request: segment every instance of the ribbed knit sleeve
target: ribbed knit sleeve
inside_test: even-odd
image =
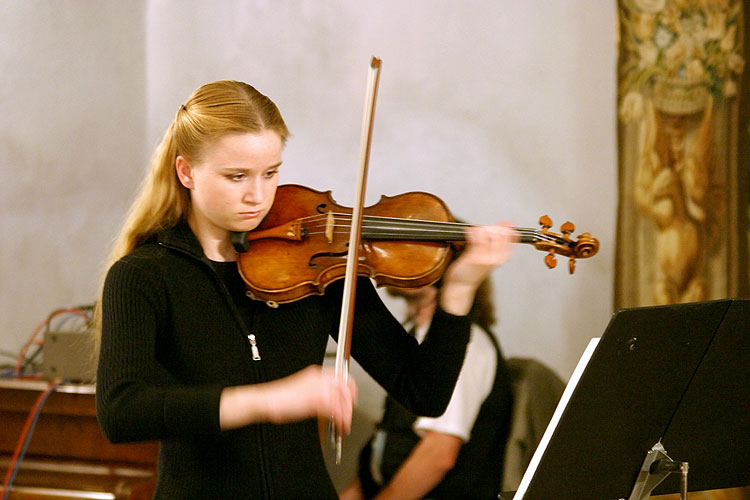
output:
[[[444,412],[449,402],[462,365],[470,334],[471,325],[468,317],[451,315],[438,307],[425,340],[420,344],[405,332],[402,326],[389,312],[369,280],[360,278],[357,287],[357,296],[351,349],[353,356],[368,373],[394,398],[415,414],[423,416],[439,416]]]
[[[159,272],[145,260],[127,258],[116,263],[110,270],[105,281],[102,300],[103,316],[101,349],[97,377],[97,415],[102,428],[109,441],[118,442],[150,440],[184,436],[210,435],[219,433],[219,398],[223,388],[219,385],[194,386],[179,384],[158,362],[155,354],[160,330],[164,329],[169,305],[159,282]]]

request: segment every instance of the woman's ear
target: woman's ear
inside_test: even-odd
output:
[[[177,156],[175,163],[175,169],[178,177],[181,183],[185,188],[189,189],[193,189],[194,183],[192,173],[192,167],[187,159],[182,156]]]

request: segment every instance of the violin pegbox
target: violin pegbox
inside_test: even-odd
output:
[[[544,215],[539,218],[539,223],[542,228],[541,232],[542,238],[534,244],[538,249],[548,252],[544,259],[545,264],[551,269],[556,267],[557,263],[556,254],[560,254],[569,258],[568,266],[570,275],[575,272],[575,259],[577,255],[576,248],[579,243],[572,241],[570,236],[575,230],[575,226],[572,222],[568,221],[561,225],[560,229],[562,234],[556,234],[549,231],[553,224],[551,219],[548,215]],[[588,233],[583,234],[588,236]]]

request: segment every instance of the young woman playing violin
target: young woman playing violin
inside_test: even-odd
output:
[[[152,160],[151,169],[117,239],[103,287],[101,306],[101,342],[97,384],[97,412],[103,431],[112,442],[161,440],[155,498],[184,499],[337,498],[323,459],[316,416],[331,418],[341,431],[349,431],[357,392],[352,378],[346,383],[322,367],[328,335],[336,336],[342,291],[340,280],[329,285],[324,293],[274,307],[248,297],[236,265],[237,255],[231,243],[232,232],[254,230],[264,218],[274,200],[288,130],[275,104],[248,84],[220,80],[198,88],[176,114]],[[384,306],[369,279],[359,278],[351,347],[353,356],[391,395],[417,415],[438,416],[445,410],[461,367],[471,325],[467,315],[477,288],[491,271],[509,258],[515,233],[505,225],[467,228],[467,249],[447,268],[432,325],[425,341],[418,345]]]

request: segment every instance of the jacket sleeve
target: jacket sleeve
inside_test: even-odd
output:
[[[102,333],[97,375],[96,405],[99,422],[106,437],[113,442],[142,441],[174,437],[216,434],[220,432],[218,408],[222,387],[218,385],[190,386],[180,384],[157,362],[156,351],[159,331],[165,327],[166,296],[161,292],[154,270],[136,261],[120,260],[110,269],[105,281],[102,299]]]
[[[468,317],[451,315],[438,307],[425,340],[420,344],[404,330],[403,326],[393,316],[382,301],[369,279],[359,279],[357,286],[354,323],[351,347],[352,355],[369,374],[392,396],[405,407],[417,415],[434,417],[439,416],[444,412],[449,402],[461,368],[470,334],[470,322]]]

